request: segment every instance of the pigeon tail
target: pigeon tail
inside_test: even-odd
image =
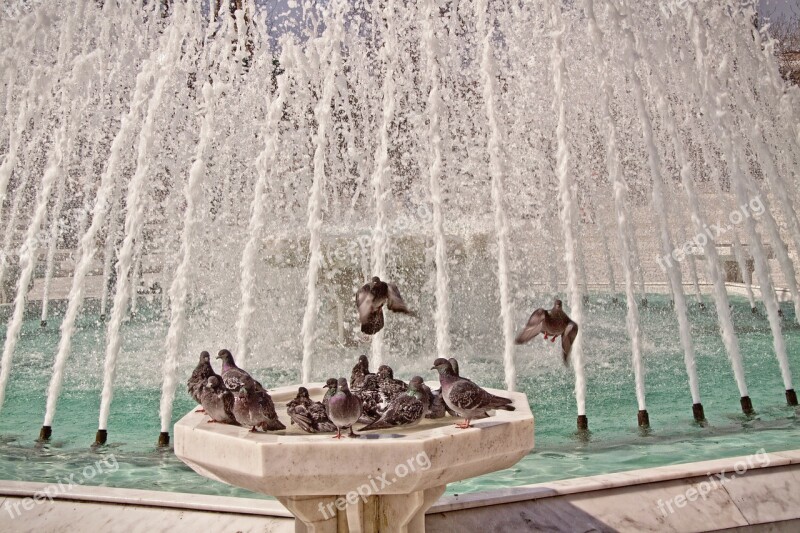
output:
[[[266,431],[270,431],[285,430],[286,426],[276,418],[272,419],[266,419],[259,427]]]

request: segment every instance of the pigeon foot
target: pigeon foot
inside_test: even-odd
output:
[[[467,429],[473,427],[469,424],[469,420],[467,419],[463,422],[455,425],[460,429]]]
[[[197,413],[205,413],[205,410],[202,408],[200,408],[195,411]]]

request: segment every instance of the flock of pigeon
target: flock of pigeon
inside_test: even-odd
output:
[[[395,378],[389,365],[381,365],[375,373],[370,372],[367,355],[361,355],[352,370],[349,383],[344,377],[328,379],[325,385],[327,390],[322,401],[313,401],[305,387],[299,387],[297,396],[286,405],[289,421],[308,433],[336,432],[334,438],[341,439],[343,430],[349,430],[349,437],[358,437],[352,427],[358,423],[363,424],[359,431],[415,426],[424,418],[441,418],[448,414],[465,420],[456,426],[463,429],[471,427],[470,420],[486,417],[489,410],[515,410],[511,400],[491,394],[469,379],[460,376],[457,359],[436,358],[430,370],[438,370],[441,387],[432,391],[419,376],[415,376],[407,383]],[[187,390],[213,422],[232,424],[267,431],[283,430],[287,427],[280,421],[273,401],[265,388],[247,372],[237,366],[230,351],[223,348],[216,357],[222,360],[222,373],[217,375],[210,363],[210,354],[204,350],[187,384]],[[414,315],[402,299],[397,286],[374,277],[356,293],[356,303],[362,332],[371,335],[381,330],[384,324],[383,305],[393,311]],[[551,310],[536,309],[515,341],[519,344],[526,343],[541,333],[553,343],[557,337],[562,336],[562,354],[565,365],[579,327],[563,312],[560,299]]]

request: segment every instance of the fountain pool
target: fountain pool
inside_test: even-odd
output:
[[[562,366],[556,348],[540,341],[518,351],[519,390],[527,394],[536,420],[536,449],[513,468],[448,486],[448,493],[463,493],[664,465],[751,454],[761,449],[779,451],[797,448],[800,426],[796,410],[784,403],[777,360],[770,353],[770,327],[763,315],[753,318],[745,298],[733,298],[735,320],[749,325],[740,329],[745,365],[753,384],[750,392],[758,415],[746,418],[739,409],[737,391],[711,311],[692,308],[693,333],[698,344],[698,370],[705,395],[706,427],[693,423],[686,399],[689,395],[679,345],[674,332],[676,325],[667,297],[650,296],[649,308],[642,315],[643,334],[648,351],[647,368],[651,430],[642,432],[636,425],[633,377],[625,351],[624,310],[600,295],[593,295],[587,305],[589,319],[584,329],[595,332],[585,346],[589,381],[587,409],[593,423],[590,435],[577,434],[574,423],[571,372]],[[68,367],[57,435],[45,446],[35,443],[50,364],[45,354],[58,342],[57,329],[61,314],[56,310],[44,331],[33,314],[25,323],[19,347],[19,365],[9,384],[6,407],[0,422],[0,479],[51,482],[77,472],[107,454],[113,454],[120,467],[87,481],[93,485],[260,498],[265,497],[203,478],[176,459],[169,449],[156,449],[154,428],[158,427],[160,337],[165,327],[147,304],[138,316],[123,326],[126,357],[120,361],[120,380],[110,421],[109,446],[91,450],[102,374],[102,332],[96,312],[87,311],[76,339],[75,356]],[[471,354],[462,360],[462,371],[490,387],[503,384],[502,357]],[[252,370],[264,383],[275,387],[298,381],[300,360],[293,365],[270,365],[253,358]],[[791,306],[784,304],[787,340],[791,354],[800,353],[800,327],[790,325],[794,318]],[[421,356],[395,365],[403,379],[423,370],[431,357]],[[181,386],[176,397],[174,422],[194,405]],[[349,369],[357,351],[335,354],[337,367]],[[192,371],[188,356],[178,372],[183,378]],[[192,343],[202,347],[202,331],[195,331]]]

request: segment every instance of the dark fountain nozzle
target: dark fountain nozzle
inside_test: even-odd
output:
[[[695,422],[701,423],[705,421],[704,409],[701,403],[696,403],[692,405],[692,410]]]
[[[159,434],[157,446],[161,448],[166,447],[168,446],[170,441],[170,437],[168,432],[162,432]]]
[[[581,431],[585,431],[588,430],[588,419],[586,415],[578,415],[577,420],[577,429]]]
[[[95,443],[94,443],[96,446],[105,445],[107,441],[108,432],[104,429],[98,429],[97,433],[96,434]]]
[[[754,415],[755,413],[751,400],[749,396],[743,396],[740,400],[742,411],[745,415]]]
[[[649,415],[647,410],[639,410],[637,414],[638,424],[639,428],[649,428],[650,426],[649,419]]]
[[[47,325],[47,320],[41,320],[40,322],[40,326],[41,328],[45,328]]]
[[[49,440],[52,434],[52,427],[50,426],[43,426],[40,430],[39,438],[38,441],[40,442],[44,442]]]
[[[798,406],[798,400],[797,395],[794,389],[787,389],[785,392],[787,402],[789,406]]]

